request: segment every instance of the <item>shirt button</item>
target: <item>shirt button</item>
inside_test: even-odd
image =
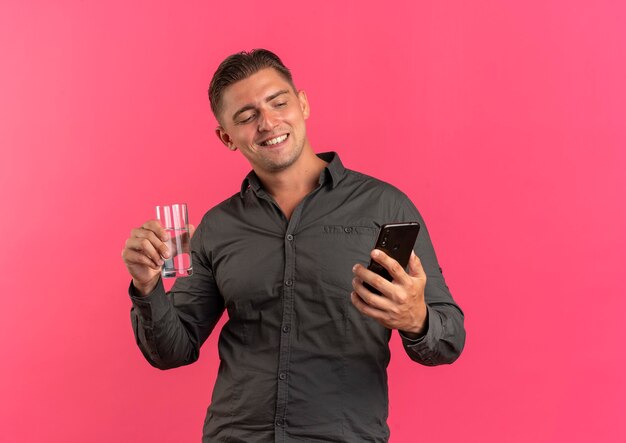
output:
[[[290,279],[288,281],[287,279],[285,283],[287,286],[291,286],[293,285],[293,281]]]
[[[286,325],[282,327],[282,329],[283,333],[287,333],[290,332],[290,326],[288,325]]]
[[[286,373],[283,372],[279,374],[279,379],[281,380],[285,380],[287,377]]]
[[[284,424],[284,420],[280,419],[277,419],[275,423],[276,425],[277,426],[282,427]]]
[[[352,228],[350,227],[345,227],[344,230],[345,233],[350,233],[352,232]]]
[[[295,237],[291,234],[288,234],[287,236],[287,240],[292,241],[294,238]]]

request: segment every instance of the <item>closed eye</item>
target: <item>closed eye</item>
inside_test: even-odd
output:
[[[275,108],[280,108],[284,107],[288,104],[289,100],[289,98],[287,94],[286,93],[282,93],[278,96],[273,98],[270,103]]]
[[[256,114],[251,114],[246,118],[238,121],[237,124],[243,124],[251,122],[256,116]]]

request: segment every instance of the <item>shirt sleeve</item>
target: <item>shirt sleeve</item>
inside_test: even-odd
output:
[[[427,281],[425,289],[425,299],[427,306],[427,330],[422,336],[416,339],[411,339],[400,333],[405,350],[411,359],[424,365],[432,366],[452,363],[459,357],[464,347],[466,335],[464,325],[464,314],[453,298],[445,281],[423,218],[411,202],[407,201],[402,207],[399,220],[415,220],[419,222],[421,227],[415,247],[415,254],[419,257],[427,276]]]
[[[160,369],[168,369],[193,363],[198,359],[200,348],[215,327],[224,310],[224,302],[215,281],[209,257],[203,247],[203,225],[200,224],[191,241],[191,249],[193,272],[191,276],[177,279],[170,292],[166,294],[161,279],[152,292],[146,296],[138,295],[131,281],[129,293],[133,305],[131,309],[131,321],[136,341],[144,356],[151,365]]]

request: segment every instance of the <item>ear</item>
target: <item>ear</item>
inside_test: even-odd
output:
[[[300,106],[305,120],[309,117],[310,113],[310,109],[308,101],[306,94],[304,90],[300,90],[298,93],[298,97]]]
[[[229,150],[233,151],[237,150],[237,147],[233,144],[231,139],[229,135],[227,133],[222,126],[218,126],[215,130],[215,132],[217,136],[220,140]]]

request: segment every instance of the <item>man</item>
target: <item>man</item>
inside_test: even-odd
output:
[[[315,154],[307,138],[305,122],[311,113],[305,92],[296,90],[289,71],[276,55],[264,49],[229,56],[218,68],[209,87],[210,104],[219,124],[216,134],[227,148],[240,151],[253,166],[239,192],[207,212],[191,240],[194,275],[177,280],[169,294],[165,294],[159,273],[163,258],[169,258],[164,229],[154,220],[132,231],[122,255],[131,275],[132,322],[138,345],[149,363],[164,370],[196,362],[200,348],[226,308],[229,319],[221,331],[219,343],[220,368],[204,427],[203,441],[254,442],[326,441],[331,442],[386,442],[390,434],[386,422],[388,407],[386,366],[390,360],[388,342],[393,328],[399,330],[409,358],[426,365],[451,363],[460,355],[465,337],[462,312],[454,302],[445,283],[423,220],[407,196],[386,183],[344,168],[336,153]],[[419,221],[422,227],[407,271],[381,251],[371,251],[380,225],[396,221]],[[370,256],[390,271],[394,282],[388,282],[365,268]],[[380,291],[382,295],[372,293],[363,286],[365,281]]]

